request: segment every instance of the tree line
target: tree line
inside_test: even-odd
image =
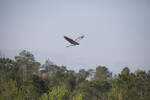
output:
[[[73,70],[69,70],[64,66],[59,66],[55,64],[49,60],[46,60],[44,64],[42,65],[38,62],[35,60],[34,56],[31,52],[24,50],[17,55],[19,56],[15,56],[15,60],[9,59],[11,58],[0,57],[0,100],[150,100],[150,69],[149,71],[137,70],[136,72],[132,73],[131,73],[129,68],[127,67],[123,68],[120,74],[116,75],[113,76],[112,74],[107,67],[103,66],[97,66],[96,69],[90,69],[86,70],[84,69],[80,69],[77,73]]]

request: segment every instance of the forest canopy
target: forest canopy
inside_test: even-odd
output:
[[[30,52],[25,50],[21,51],[18,55],[14,57],[15,59],[14,60],[0,56],[0,100],[150,100],[150,71],[138,70],[138,68],[136,72],[132,73],[128,67],[123,68],[120,74],[116,75],[117,74],[114,75],[110,72],[108,68],[104,66],[97,66],[96,69],[90,69],[86,70],[84,69],[80,69],[77,73],[73,70],[69,70],[64,66],[59,66],[55,64],[51,61],[50,60],[46,60],[44,64],[41,64],[35,60],[34,55]]]

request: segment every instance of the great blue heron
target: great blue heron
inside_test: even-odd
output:
[[[67,41],[71,43],[71,45],[70,45],[65,48],[72,46],[79,45],[80,43],[79,42],[83,37],[84,39],[84,35],[79,37],[75,40],[74,40],[65,36],[64,37]]]

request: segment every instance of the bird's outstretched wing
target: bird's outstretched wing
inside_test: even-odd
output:
[[[75,40],[75,42],[79,42],[83,37],[84,39],[84,35],[79,37]]]
[[[65,36],[64,37],[65,39],[72,44],[76,44],[77,43],[73,40]]]

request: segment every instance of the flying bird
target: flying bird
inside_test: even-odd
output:
[[[84,38],[84,35],[79,37],[75,40],[74,40],[65,36],[64,37],[67,41],[71,43],[72,44],[66,47],[67,48],[71,46],[79,45],[80,44],[79,41]]]

